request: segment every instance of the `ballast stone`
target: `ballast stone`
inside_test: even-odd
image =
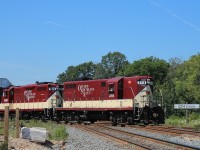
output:
[[[21,130],[21,138],[28,139],[32,141],[43,143],[45,143],[45,142],[48,137],[48,131],[44,128],[40,128],[36,127],[32,128],[23,127]]]

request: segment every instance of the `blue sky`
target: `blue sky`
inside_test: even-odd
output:
[[[152,56],[168,61],[170,58],[177,57],[183,60],[186,60],[200,52],[200,15],[199,11],[200,5],[200,0],[70,0],[38,0],[30,1],[24,0],[12,1],[0,0],[0,7],[0,77],[6,77],[15,85],[20,85],[32,83],[36,81],[56,81],[58,74],[64,72],[68,66],[75,66],[85,62],[92,61],[96,63],[100,62],[102,57],[110,52],[118,51],[124,54],[130,62]]]

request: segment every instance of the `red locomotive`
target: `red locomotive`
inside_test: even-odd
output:
[[[42,118],[46,117],[48,113],[48,109],[54,107],[58,107],[62,105],[62,98],[60,92],[60,90],[63,88],[57,84],[50,82],[36,82],[35,84],[31,84],[23,86],[11,86],[10,88],[3,90],[3,93],[0,106],[1,105],[0,109],[3,110],[5,106],[9,106],[10,112],[11,114],[14,113],[16,108],[20,109],[21,116],[26,119],[29,119],[31,116],[36,117]]]
[[[52,119],[70,121],[74,120],[78,121],[89,120],[92,122],[99,120],[111,120],[115,123],[120,122],[127,122],[132,123],[138,121],[142,122],[147,123],[152,120],[162,123],[164,122],[164,115],[162,110],[153,99],[153,95],[152,91],[153,87],[153,78],[149,76],[135,76],[131,77],[118,77],[107,79],[76,81],[64,82],[62,86],[55,83],[38,83],[24,86],[16,87],[12,87],[3,91],[2,101],[0,105],[1,111],[6,105],[10,107],[11,112],[18,108],[20,109],[21,114],[23,118],[31,118],[31,117]]]

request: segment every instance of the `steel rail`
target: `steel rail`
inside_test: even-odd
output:
[[[109,137],[111,137],[115,139],[119,140],[126,143],[136,145],[136,146],[147,150],[151,150],[148,146],[137,144],[139,143],[129,141],[122,138],[117,137],[103,132],[97,130],[91,129],[93,128],[84,127],[80,125],[74,125],[74,126],[79,128],[80,129],[86,130],[90,132],[94,133],[94,130],[96,134],[105,135]],[[130,147],[128,144],[127,147]]]
[[[160,141],[168,143],[177,145],[182,146],[188,148],[195,149],[199,150],[198,149],[200,150],[200,147],[199,146],[195,146],[189,145],[183,143],[179,143],[167,140],[154,137],[146,135],[142,135],[137,133],[132,133],[125,131],[115,129],[108,127],[104,127],[102,128],[106,128],[120,132],[123,132],[127,134],[138,135],[139,136],[148,138]]]

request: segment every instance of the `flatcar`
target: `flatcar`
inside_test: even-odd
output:
[[[161,109],[153,98],[153,78],[149,76],[134,76],[130,77],[118,77],[106,79],[76,81],[65,82],[61,85],[54,83],[39,83],[16,87],[11,87],[3,91],[3,94],[0,106],[0,110],[4,110],[4,106],[9,106],[12,113],[16,108],[20,108],[20,113],[23,118],[27,118],[36,117],[34,118],[61,120],[68,122],[71,121],[76,121],[81,122],[86,120],[89,121],[94,122],[98,120],[109,120],[113,122],[113,124],[122,123],[129,123],[144,122],[146,125],[152,121],[159,123],[164,123],[164,114],[162,109]]]

